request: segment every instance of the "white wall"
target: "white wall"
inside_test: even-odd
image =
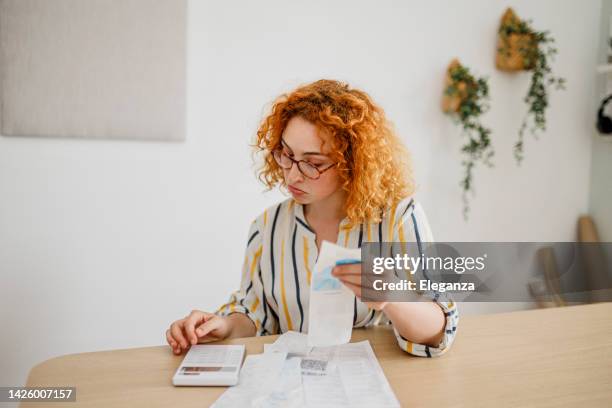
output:
[[[190,2],[188,46],[188,132],[185,144],[0,138],[0,320],[2,327],[0,345],[0,385],[21,385],[31,365],[53,356],[69,353],[163,344],[166,325],[195,308],[214,309],[237,285],[249,221],[266,206],[282,198],[279,193],[264,194],[252,172],[248,146],[267,103],[282,91],[321,77],[342,79],[369,92],[387,111],[413,153],[420,187],[419,197],[429,215],[436,239],[449,241],[522,240],[573,240],[577,216],[587,211],[596,52],[600,1],[449,1],[372,2],[222,2]],[[568,79],[568,91],[552,95],[547,134],[535,142],[528,138],[525,164],[518,169],[513,162],[512,148],[525,106],[521,101],[529,81],[527,75],[507,75],[494,70],[495,37],[499,19],[507,4],[555,34],[560,51],[555,70]],[[490,80],[493,107],[484,119],[494,130],[496,168],[476,172],[476,193],[469,222],[462,220],[459,180],[460,176],[459,131],[439,110],[444,72],[450,59],[456,56]]]
[[[612,212],[611,208],[612,198],[612,184],[609,179],[612,174],[612,135],[602,136],[593,128],[590,189],[589,206],[589,211],[596,225],[600,240],[606,242],[612,242]],[[598,63],[602,64],[607,63],[608,48],[608,40],[612,35],[610,24],[612,17],[612,0],[602,0],[598,58]],[[598,90],[595,111],[599,109],[599,102],[612,93],[612,74],[601,75],[599,74],[596,82]],[[612,116],[612,103],[608,103],[605,110],[605,115]]]

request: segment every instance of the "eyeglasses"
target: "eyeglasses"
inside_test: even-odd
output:
[[[281,168],[287,169],[291,169],[294,163],[297,163],[298,168],[301,173],[307,178],[316,180],[326,171],[331,168],[334,167],[335,163],[333,163],[326,167],[322,169],[320,169],[314,165],[304,160],[296,160],[287,155],[285,152],[280,149],[273,150],[273,156],[275,160]]]

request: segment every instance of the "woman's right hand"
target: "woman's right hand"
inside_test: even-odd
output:
[[[231,334],[232,324],[229,318],[198,310],[193,310],[188,316],[172,323],[166,333],[167,340],[174,353],[178,355],[191,346],[201,342],[207,342],[221,340],[226,338]]]

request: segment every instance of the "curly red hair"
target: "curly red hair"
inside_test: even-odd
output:
[[[258,173],[259,179],[270,189],[279,184],[284,185],[283,171],[272,156],[272,152],[281,146],[281,136],[291,117],[299,116],[313,124],[328,135],[331,148],[330,156],[336,163],[343,181],[342,187],[347,193],[345,209],[349,222],[346,227],[351,229],[354,225],[366,222],[380,222],[383,210],[394,206],[401,200],[415,192],[409,153],[387,119],[382,108],[375,104],[368,94],[339,81],[322,79],[299,87],[290,93],[281,95],[273,104],[271,111],[260,124],[254,146],[258,152],[264,152],[264,162]]]

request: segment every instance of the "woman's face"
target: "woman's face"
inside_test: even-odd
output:
[[[332,160],[328,155],[330,146],[324,146],[325,135],[321,135],[315,125],[300,117],[296,116],[290,119],[282,135],[282,152],[295,160],[304,160],[323,172],[318,179],[310,179],[300,172],[297,163],[293,163],[292,167],[283,170],[285,184],[295,200],[302,204],[308,204],[323,200],[335,193],[341,187],[342,181]]]

